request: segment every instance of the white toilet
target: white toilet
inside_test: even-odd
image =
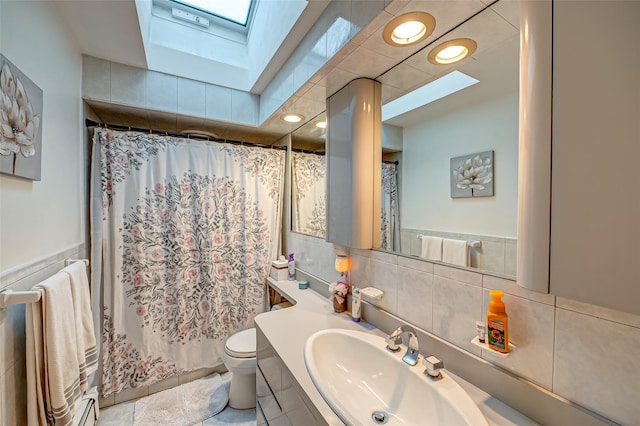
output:
[[[232,373],[229,395],[229,406],[235,409],[247,409],[256,407],[256,369],[257,365],[256,356],[256,332],[255,327],[235,333],[226,342],[223,357],[223,361],[228,370]]]

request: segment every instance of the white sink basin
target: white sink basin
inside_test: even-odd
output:
[[[373,425],[377,424],[396,425],[469,425],[480,426],[487,425],[486,419],[468,395],[448,374],[444,373],[442,379],[436,381],[423,375],[422,356],[416,366],[410,366],[401,360],[406,349],[403,345],[400,352],[394,353],[387,350],[384,338],[369,333],[337,329],[319,331],[308,339],[305,346],[305,363],[313,382],[322,396],[335,413],[348,425]],[[385,423],[374,421],[372,415],[379,411],[386,419]]]

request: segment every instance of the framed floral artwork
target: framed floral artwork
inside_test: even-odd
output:
[[[451,158],[450,162],[451,172],[451,198],[484,197],[489,197],[494,195],[494,186],[493,188],[494,175],[493,171],[494,159],[494,151],[487,151]]]
[[[41,130],[43,103],[43,91],[4,56],[0,53],[0,172],[37,181],[41,180],[41,156],[42,134]]]

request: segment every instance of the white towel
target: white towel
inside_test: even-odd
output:
[[[439,237],[435,237],[431,236],[422,235],[420,236],[421,242],[421,257],[429,260],[442,261],[442,255],[443,239]]]
[[[81,386],[83,390],[87,390],[87,377],[97,369],[98,359],[95,334],[94,332],[88,279],[84,262],[79,261],[73,263],[62,270],[61,272],[68,274],[70,279],[74,310],[76,317],[76,322],[75,320],[78,363],[80,367],[80,376]]]
[[[442,262],[463,266],[470,266],[470,253],[467,240],[443,239],[443,249]]]
[[[26,356],[27,390],[27,418],[29,426],[39,426],[47,424],[46,411],[43,392],[45,391],[44,342],[42,312],[42,301],[31,303],[27,303],[25,312],[26,328]]]
[[[28,306],[26,319],[27,337],[27,365],[29,369],[27,375],[28,425],[39,425],[47,423],[66,426],[71,424],[76,410],[81,401],[82,393],[79,364],[77,356],[78,352],[76,341],[76,319],[69,275],[65,273],[57,273],[33,288],[42,292],[41,300]],[[45,414],[47,422],[42,421]]]

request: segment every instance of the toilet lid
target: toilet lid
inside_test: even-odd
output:
[[[250,358],[256,356],[256,332],[255,328],[250,328],[234,334],[227,341],[225,347],[225,352],[232,357],[241,358]]]

